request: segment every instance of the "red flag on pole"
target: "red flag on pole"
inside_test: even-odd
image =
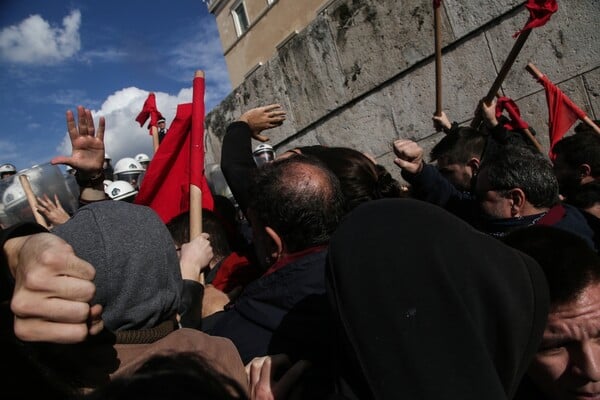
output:
[[[550,148],[549,157],[553,160],[555,156],[552,150],[556,142],[558,142],[578,119],[584,120],[588,115],[576,105],[556,86],[544,75],[540,75],[537,80],[544,86],[547,101],[549,117],[549,130]]]
[[[440,7],[441,3],[442,0],[433,0],[433,5],[434,9]]]
[[[554,13],[559,9],[556,0],[528,0],[527,4],[524,6],[529,10],[530,16],[524,27],[512,36],[516,38],[522,33],[528,30],[545,25],[550,19],[553,13]]]
[[[155,93],[149,93],[141,111],[135,119],[142,127],[149,117],[150,118],[150,122],[148,126],[149,131],[152,126],[157,126],[157,121],[163,117],[161,113],[157,109],[156,104]]]
[[[195,138],[196,147],[192,148],[192,103],[178,105],[175,118],[169,128],[169,133],[164,139],[149,165],[135,201],[136,204],[146,205],[154,209],[165,223],[179,214],[189,210],[189,186],[192,181],[202,190],[202,207],[210,210],[214,209],[214,202],[207,182],[204,176],[204,159],[203,136],[199,137],[200,145]],[[195,164],[189,164],[193,158]],[[204,113],[201,117],[203,122]]]
[[[501,97],[497,99],[496,110],[496,118],[500,118],[504,110],[506,110],[510,118],[510,120],[504,124],[504,127],[509,130],[514,131],[521,129],[528,129],[529,125],[521,118],[521,114],[519,109],[516,103],[511,99],[507,97]]]

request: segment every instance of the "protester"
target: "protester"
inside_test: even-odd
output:
[[[542,341],[515,398],[519,400],[535,400],[540,399],[559,400],[596,399],[600,392],[600,329],[598,317],[600,302],[600,257],[595,253],[577,236],[565,231],[545,226],[533,226],[516,231],[506,236],[504,242],[534,258],[542,267],[550,289],[550,309]]]
[[[564,137],[554,145],[553,150],[556,157],[553,161],[554,170],[559,182],[561,195],[565,197],[566,201],[575,196],[582,186],[589,183],[600,181],[600,135],[592,131],[580,129],[572,135]]]
[[[595,248],[595,233],[579,210],[572,206],[560,203],[558,195],[558,183],[549,161],[536,151],[524,146],[504,145],[501,150],[488,152],[480,165],[478,173],[471,182],[472,190],[468,196],[459,191],[439,174],[437,170],[423,162],[423,150],[417,143],[407,140],[397,140],[394,144],[394,151],[397,157],[394,161],[402,170],[402,175],[411,185],[413,195],[422,200],[438,205],[459,216],[486,233],[500,237],[514,229],[534,224],[552,225],[576,233],[587,241],[591,248]]]
[[[169,233],[155,213],[146,207],[120,202],[96,202],[79,209],[71,219],[55,229],[55,234],[41,233],[43,228],[34,224],[24,224],[2,231],[3,261],[2,270],[9,273],[2,281],[2,294],[9,296],[11,310],[2,307],[2,345],[4,358],[11,366],[8,385],[3,385],[3,394],[30,394],[35,397],[42,391],[47,398],[68,398],[84,390],[97,387],[114,378],[131,374],[147,359],[158,353],[193,352],[207,359],[216,370],[229,376],[246,388],[247,380],[239,355],[230,341],[223,338],[211,338],[197,330],[177,329],[176,317],[181,305],[184,267],[179,262]],[[103,149],[102,133],[95,134],[90,112],[80,107],[78,128],[69,111],[67,118],[73,149],[72,157],[57,157],[53,162],[66,161],[80,171],[95,171],[101,169]],[[24,388],[17,384],[25,374],[37,383]]]
[[[235,344],[245,364],[257,356],[281,353],[288,354],[292,360],[322,358],[329,348],[329,321],[325,296],[324,275],[326,248],[330,235],[336,227],[342,215],[344,203],[338,179],[317,160],[297,155],[266,164],[257,170],[250,186],[250,203],[247,211],[252,226],[254,242],[258,259],[266,270],[264,275],[247,286],[236,301],[222,311],[204,319],[203,328],[208,334],[229,337]]]
[[[541,340],[548,308],[548,289],[541,269],[534,260],[475,230],[469,225],[438,207],[411,199],[382,199],[363,204],[346,216],[332,237],[328,256],[327,291],[334,314],[336,330],[336,399],[511,399]]]

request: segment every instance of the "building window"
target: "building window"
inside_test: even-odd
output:
[[[241,1],[232,8],[232,14],[234,21],[235,27],[238,37],[239,37],[247,31],[249,27],[249,23],[244,3]]]

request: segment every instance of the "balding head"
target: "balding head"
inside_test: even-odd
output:
[[[294,252],[327,242],[331,234],[337,226],[343,214],[344,202],[338,178],[317,160],[300,155],[293,156],[266,164],[258,169],[251,186],[249,208],[254,218],[262,224],[275,230],[284,242],[287,252]]]

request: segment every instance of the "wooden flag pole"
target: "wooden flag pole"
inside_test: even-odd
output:
[[[526,67],[526,69],[531,75],[537,79],[543,78],[544,74],[532,63],[528,63]],[[585,116],[582,120],[595,132],[599,134],[600,134],[600,127],[593,122],[588,116]]]
[[[437,8],[434,4],[434,19],[435,41],[435,66],[436,88],[436,103],[435,116],[441,116],[443,110],[442,99],[442,60],[441,41],[442,43],[441,34],[441,5],[437,6]]]
[[[19,180],[24,190],[26,197],[31,209],[36,222],[41,225],[48,229],[49,227],[44,217],[38,210],[38,206],[36,198],[34,193],[32,189],[27,175],[19,175]]]
[[[159,145],[158,128],[155,126],[151,126],[150,130],[153,141],[154,155],[157,152]]]
[[[487,94],[483,100],[489,106],[498,92],[503,82],[524,45],[531,32],[531,29],[529,29],[519,35],[515,42],[515,43],[496,78]],[[480,125],[482,118],[480,115],[476,115],[471,123],[471,127],[476,128]]]
[[[190,241],[200,235],[202,231],[202,192],[200,187],[190,184]],[[194,78],[204,78],[205,75],[203,70],[196,70]],[[194,112],[194,102],[192,102],[192,124],[194,124],[194,118],[196,115]],[[192,165],[189,167],[194,168],[199,166]],[[202,96],[202,101],[204,101],[204,96]]]

